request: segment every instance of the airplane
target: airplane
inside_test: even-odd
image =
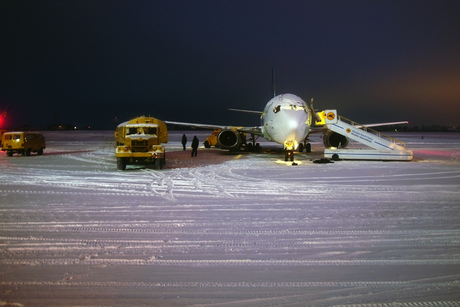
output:
[[[275,96],[268,102],[262,112],[249,110],[231,109],[230,110],[257,114],[261,114],[261,126],[255,127],[245,127],[202,124],[168,121],[164,123],[191,127],[220,130],[217,136],[217,143],[220,148],[236,151],[241,149],[243,145],[250,145],[259,146],[255,143],[256,137],[260,136],[269,141],[275,142],[284,146],[285,154],[285,161],[293,161],[294,151],[298,149],[301,153],[305,148],[307,152],[311,152],[311,145],[307,142],[309,134],[314,133],[322,132],[324,145],[328,148],[333,147],[340,147],[344,148],[348,143],[347,137],[327,129],[324,125],[316,125],[322,121],[320,116],[316,113],[313,107],[313,97],[310,105],[297,95],[288,93]],[[407,120],[402,122],[397,122],[362,125],[368,127],[402,124],[408,124]],[[253,142],[248,144],[246,142],[246,134],[251,134]]]
[[[276,95],[275,82],[275,69],[272,67],[272,99],[268,101],[263,111],[257,111],[237,109],[230,109],[228,110],[241,112],[259,114],[261,119],[261,126],[255,127],[249,127],[227,126],[203,124],[168,121],[163,121],[167,124],[179,125],[200,128],[211,129],[217,132],[217,145],[221,148],[236,151],[240,150],[243,146],[247,146],[249,150],[259,150],[259,144],[255,143],[258,137],[262,137],[269,141],[275,142],[284,146],[285,156],[285,161],[293,161],[294,153],[295,149],[302,153],[305,148],[307,153],[311,151],[311,144],[307,142],[309,135],[313,133],[323,133],[323,143],[326,148],[337,147],[345,148],[348,144],[348,138],[343,135],[327,129],[325,123],[325,114],[316,113],[313,103],[314,98],[312,98],[309,106],[303,99],[296,95],[288,93]],[[396,122],[369,124],[354,127],[363,128],[403,124],[408,124],[407,121]],[[252,143],[247,143],[246,134],[250,134]]]

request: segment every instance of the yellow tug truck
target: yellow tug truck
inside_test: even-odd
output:
[[[125,170],[127,165],[132,165],[136,164],[145,165],[154,164],[157,169],[162,169],[166,162],[165,155],[165,149],[162,143],[168,143],[168,134],[166,126],[164,122],[152,117],[141,116],[118,125],[115,132],[116,146],[115,155],[117,159],[117,168],[120,170]]]

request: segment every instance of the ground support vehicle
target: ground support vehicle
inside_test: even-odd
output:
[[[32,152],[35,152],[39,155],[43,155],[43,152],[46,147],[45,137],[41,133],[33,132],[6,132],[2,134],[1,150],[6,152],[8,157],[11,157],[15,153],[21,154],[29,157]]]
[[[216,147],[218,143],[217,138],[222,129],[215,129],[213,133],[209,136],[206,139],[203,143],[205,148],[207,148]]]
[[[323,114],[326,114],[325,121],[326,127],[332,132],[345,137],[340,139],[341,143],[336,146],[331,146],[329,138],[325,144],[326,148],[324,151],[324,157],[336,160],[342,159],[355,160],[410,161],[413,159],[413,152],[407,149],[405,143],[401,141],[369,128],[338,115],[336,110],[325,110]],[[349,138],[368,147],[364,148],[350,149],[345,147]]]
[[[117,159],[117,168],[120,170],[125,170],[127,165],[132,165],[136,164],[145,165],[149,165],[153,164],[158,169],[162,169],[166,162],[165,153],[165,149],[162,143],[168,143],[168,133],[165,123],[153,117],[149,117],[141,116],[118,125],[115,132],[116,146],[115,155]]]

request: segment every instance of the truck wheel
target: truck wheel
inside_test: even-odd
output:
[[[161,170],[163,167],[163,159],[159,159],[159,158],[155,160],[155,165],[156,169],[157,169]]]
[[[30,156],[31,152],[31,149],[30,148],[26,150],[25,153],[26,156]]]
[[[39,155],[43,155],[43,148],[42,148],[38,150],[37,153]]]
[[[118,170],[125,170],[126,168],[126,162],[124,158],[117,158],[117,166]]]
[[[12,157],[13,155],[13,151],[7,151],[7,155],[8,157]]]
[[[206,148],[210,148],[211,146],[209,142],[209,141],[206,140],[204,143],[204,147]]]

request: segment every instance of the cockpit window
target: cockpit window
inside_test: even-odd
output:
[[[281,105],[276,106],[273,110],[273,111],[275,114],[279,112],[281,108]]]

